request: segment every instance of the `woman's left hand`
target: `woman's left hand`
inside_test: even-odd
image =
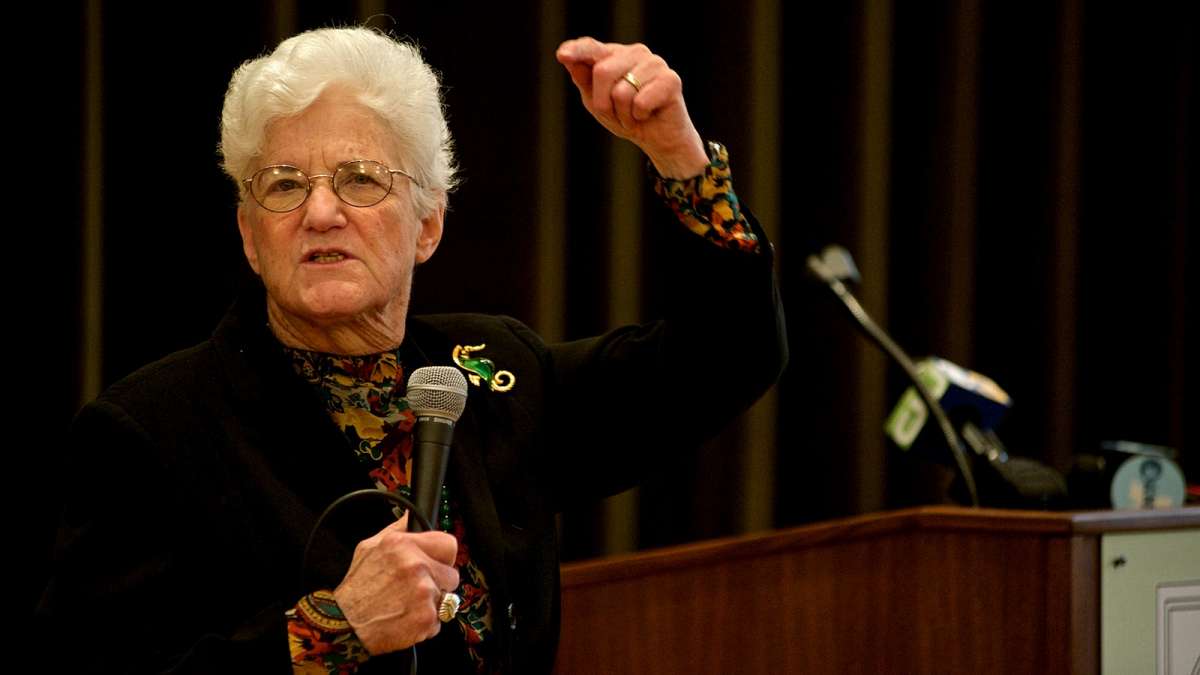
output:
[[[663,59],[641,44],[602,43],[589,36],[563,42],[556,51],[556,58],[569,72],[580,93],[584,106],[611,133],[634,143],[647,155],[661,175],[672,178],[688,178],[702,173],[709,162],[703,143],[690,118],[683,98],[681,78]]]

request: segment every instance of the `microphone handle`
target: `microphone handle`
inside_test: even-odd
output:
[[[413,463],[411,486],[412,500],[421,514],[425,515],[436,529],[438,523],[441,488],[445,478],[455,422],[439,416],[418,416],[414,425]],[[410,517],[407,531],[414,532],[422,531],[420,524]]]

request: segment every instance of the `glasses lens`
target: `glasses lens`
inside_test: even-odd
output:
[[[347,162],[338,167],[333,179],[335,191],[341,199],[352,205],[361,207],[374,205],[383,200],[390,193],[392,176],[387,167],[377,162],[366,160]]]
[[[274,166],[262,169],[255,176],[250,187],[255,198],[265,209],[281,212],[292,210],[300,205],[305,200],[308,190],[308,177],[296,167],[284,166]]]

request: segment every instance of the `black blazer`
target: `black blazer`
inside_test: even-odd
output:
[[[290,672],[284,614],[306,591],[335,587],[345,573],[354,545],[392,520],[387,503],[352,505],[320,532],[306,573],[299,570],[302,549],[317,516],[333,499],[372,483],[310,387],[297,376],[267,326],[261,285],[242,295],[208,341],[145,367],[116,384],[80,412],[69,433],[69,498],[59,533],[53,577],[38,608],[38,629],[51,643],[51,656],[73,671]],[[771,256],[726,252],[686,232],[678,246],[673,298],[664,321],[622,328],[597,338],[548,346],[515,319],[477,315],[411,317],[401,355],[406,368],[450,364],[454,345],[487,343],[483,354],[516,375],[516,385],[506,394],[471,386],[465,413],[456,428],[448,479],[463,511],[471,551],[490,583],[497,655],[506,672],[550,672],[559,629],[559,578],[554,515],[574,502],[610,495],[634,485],[644,472],[676,461],[756,400],[777,378],[787,358],[784,319],[772,273]],[[452,672],[464,667],[459,631],[451,629],[420,647],[422,672]],[[383,658],[369,661],[367,670],[396,667]]]

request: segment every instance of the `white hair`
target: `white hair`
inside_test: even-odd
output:
[[[332,84],[346,89],[384,122],[396,142],[402,169],[414,177],[412,198],[417,217],[424,218],[444,201],[456,183],[452,141],[444,115],[437,73],[423,60],[417,47],[365,27],[317,29],[287,39],[268,55],[243,63],[233,74],[226,93],[222,114],[220,150],[224,172],[241,188],[263,146],[270,122],[302,113]]]

